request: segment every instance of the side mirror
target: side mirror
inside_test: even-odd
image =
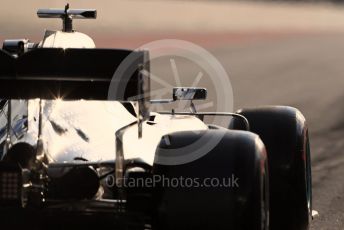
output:
[[[175,87],[177,88],[173,88],[173,99],[174,101],[179,100],[205,100],[207,97],[207,89],[203,88],[189,87]]]

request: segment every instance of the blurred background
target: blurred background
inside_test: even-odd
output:
[[[251,106],[266,105],[289,105],[299,108],[307,118],[311,133],[313,164],[314,207],[321,215],[313,221],[312,229],[344,229],[344,181],[342,177],[344,173],[344,90],[344,5],[339,1],[227,1],[206,0],[200,1],[182,0],[176,1],[168,0],[103,0],[91,1],[69,0],[71,8],[96,8],[98,12],[98,20],[74,20],[75,29],[91,36],[99,47],[136,48],[146,43],[160,39],[181,39],[190,41],[205,48],[219,60],[229,74],[234,94],[234,109]],[[36,43],[43,38],[44,29],[61,29],[61,21],[54,19],[39,19],[36,15],[37,8],[63,8],[66,2],[62,1],[32,0],[20,1],[1,0],[0,17],[0,40],[12,38],[28,38]],[[169,60],[161,60],[153,64],[152,71],[163,80],[172,84],[173,77]],[[193,81],[198,71],[176,60],[182,81],[185,85]],[[204,76],[199,85],[209,88],[210,98],[217,89]]]
[[[75,28],[93,36],[99,46],[107,46],[112,45],[128,47],[135,47],[143,43],[157,38],[176,37],[188,39],[206,45],[218,46],[224,43],[276,38],[299,35],[316,35],[326,33],[337,33],[344,30],[344,6],[324,1],[251,1],[181,0],[177,1],[167,0],[110,0],[90,1],[70,0],[69,2],[72,8],[96,8],[99,12],[97,20],[91,20],[87,23],[75,20]],[[20,2],[7,0],[1,0],[0,23],[1,28],[0,37],[17,37],[23,36],[23,28],[25,28],[25,34],[33,39],[40,39],[44,28],[60,28],[60,22],[56,20],[46,20],[38,19],[35,13],[37,8],[60,8],[65,5],[65,1],[55,0],[32,0]]]

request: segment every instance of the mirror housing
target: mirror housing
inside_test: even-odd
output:
[[[207,96],[207,89],[203,88],[193,87],[177,87],[173,88],[173,99],[174,101],[181,100],[206,100]]]

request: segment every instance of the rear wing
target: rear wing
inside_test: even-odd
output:
[[[149,71],[148,51],[138,51],[111,49],[71,49],[49,48],[39,48],[28,52],[18,57],[14,57],[0,49],[0,99],[32,99],[36,98],[47,99],[52,99],[61,98],[67,100],[77,100],[81,99],[90,100],[110,100],[127,101],[133,98],[139,98],[139,95],[145,94],[145,99],[149,100],[150,80],[148,76],[141,76],[140,67]],[[126,66],[120,70],[120,74],[114,75],[123,61],[127,59],[130,55],[130,62],[126,62]],[[111,84],[111,89],[120,88],[124,93],[112,92],[109,99],[109,88]],[[119,85],[114,87],[114,83]]]

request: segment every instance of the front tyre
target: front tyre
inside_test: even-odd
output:
[[[246,117],[250,124],[250,131],[258,134],[263,141],[267,149],[270,174],[270,228],[273,230],[304,230],[309,228],[309,222],[311,214],[312,193],[311,172],[311,163],[308,130],[304,116],[295,108],[283,106],[270,106],[268,107],[244,109],[237,112]],[[242,123],[238,120],[234,120],[231,128],[238,129],[244,128]]]

